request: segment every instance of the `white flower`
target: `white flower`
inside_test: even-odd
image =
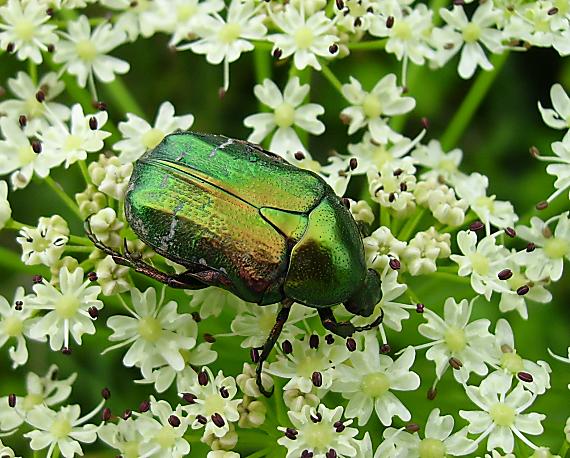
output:
[[[14,458],[15,456],[15,454],[13,450],[9,447],[4,445],[0,439],[0,456],[2,456],[4,458]]]
[[[517,227],[518,234],[524,239],[535,244],[537,248],[530,253],[525,253],[521,262],[526,265],[526,269],[525,274],[530,280],[537,281],[550,278],[553,281],[558,281],[562,275],[564,264],[564,259],[570,260],[570,224],[569,213],[566,212],[552,219],[558,219],[557,225],[553,234],[549,227],[549,221],[543,222],[539,217],[532,217],[530,223],[530,227],[522,226]]]
[[[538,103],[538,107],[544,121],[548,126],[557,129],[570,129],[570,98],[566,93],[560,84],[556,83],[551,87],[550,94],[553,108],[544,108],[539,101]]]
[[[12,308],[4,297],[0,294],[0,348],[4,346],[12,338],[11,343],[15,341],[15,345],[11,346],[8,351],[9,355],[13,362],[12,367],[13,368],[23,365],[28,361],[28,352],[25,337],[30,338],[30,330],[34,321],[33,316],[33,310],[24,305],[30,297],[25,297],[25,295],[23,287],[18,287],[15,293]]]
[[[141,35],[145,38],[150,38],[157,30],[163,30],[165,25],[164,19],[159,16],[158,2],[145,0],[134,2],[127,0],[100,0],[100,3],[110,8],[121,11],[121,13],[116,15],[115,27],[120,30],[126,32],[127,36],[130,41],[135,41]]]
[[[341,115],[347,118],[349,122],[348,135],[352,134],[363,127],[367,126],[373,140],[380,143],[386,143],[390,141],[395,143],[402,139],[402,135],[391,129],[388,125],[386,117],[404,114],[411,111],[415,106],[415,100],[410,97],[402,97],[402,88],[396,87],[396,74],[388,74],[378,81],[371,92],[364,91],[359,81],[351,75],[349,84],[342,85],[342,92],[347,101],[353,105],[342,110]]]
[[[33,148],[31,142],[23,131],[19,126],[16,120],[8,117],[2,117],[0,120],[0,128],[5,139],[0,142],[0,175],[11,173],[11,182],[15,190],[26,187],[29,183],[34,173],[43,178],[49,175],[49,172],[52,167],[56,166],[58,162],[56,157],[45,152],[36,153]]]
[[[362,200],[356,201],[350,199],[350,211],[352,215],[357,223],[364,223],[370,226],[374,221],[374,214],[370,205],[366,200]]]
[[[182,116],[174,116],[175,110],[173,105],[169,102],[163,102],[160,107],[153,127],[145,120],[131,113],[127,113],[127,122],[123,122],[119,123],[119,129],[124,138],[113,145],[113,149],[119,151],[119,157],[123,163],[132,162],[136,161],[146,151],[152,149],[158,145],[166,135],[179,129],[184,130],[188,129],[193,123],[194,117],[190,114]]]
[[[12,211],[8,199],[7,200],[8,194],[8,185],[4,180],[0,180],[0,231],[4,228],[6,224],[11,218]]]
[[[399,260],[406,247],[406,242],[401,241],[394,237],[387,226],[381,226],[369,236],[364,238],[363,241],[367,266],[376,270],[381,273],[389,264],[390,260],[395,258]]]
[[[105,176],[98,186],[99,190],[116,200],[123,201],[129,182],[133,169],[133,163],[127,163],[118,165],[111,163],[105,167]]]
[[[51,365],[45,375],[41,377],[32,372],[28,372],[26,379],[26,394],[16,396],[16,403],[15,407],[9,407],[8,400],[8,396],[0,398],[0,430],[6,431],[16,428],[23,423],[28,413],[39,405],[52,406],[60,403],[66,400],[69,396],[71,392],[71,386],[74,382],[77,374],[73,374],[66,379],[58,380],[58,367],[55,365]]]
[[[490,321],[486,319],[479,319],[469,323],[473,306],[473,300],[469,303],[465,298],[458,303],[451,297],[444,302],[444,320],[428,308],[424,313],[427,323],[421,324],[418,328],[419,333],[433,341],[417,348],[430,347],[425,356],[428,360],[435,361],[436,376],[439,380],[450,365],[450,361],[452,357],[460,362],[461,368],[453,371],[456,379],[463,382],[468,379],[470,372],[474,372],[479,375],[486,375],[488,371],[485,363],[493,360],[492,355],[494,348],[494,338],[489,332]]]
[[[493,68],[479,42],[483,43],[492,53],[500,53],[503,49],[501,43],[502,33],[495,28],[500,18],[501,12],[495,8],[493,2],[489,1],[484,3],[479,6],[469,21],[462,6],[455,5],[451,11],[444,8],[440,9],[440,14],[449,27],[433,30],[434,38],[440,49],[435,59],[441,66],[461,50],[461,55],[458,68],[459,75],[465,79],[471,78],[479,65],[485,70],[489,70]]]
[[[115,315],[107,319],[107,325],[114,331],[108,340],[120,343],[109,348],[105,351],[126,346],[131,346],[123,358],[123,364],[128,367],[136,366],[141,368],[144,377],[150,374],[152,368],[165,362],[177,371],[182,371],[186,365],[182,352],[193,348],[196,344],[197,325],[190,314],[177,314],[177,302],[171,301],[163,304],[164,293],[158,302],[155,288],[148,288],[144,293],[135,288],[131,288],[131,296],[133,309],[126,307],[131,316]],[[155,357],[160,357],[158,365]]]
[[[71,274],[66,266],[59,271],[59,290],[45,281],[34,286],[35,297],[30,298],[28,307],[38,310],[48,310],[47,314],[42,316],[34,325],[30,332],[32,337],[38,339],[48,335],[51,350],[69,349],[69,333],[77,343],[81,345],[83,334],[95,334],[95,328],[88,310],[102,309],[103,303],[96,298],[102,289],[98,286],[90,285],[90,280],[83,281],[84,271],[80,268],[75,269]]]
[[[439,141],[431,139],[428,145],[418,145],[416,149],[412,152],[412,156],[417,163],[422,166],[431,169],[421,174],[421,179],[435,179],[441,182],[440,177],[446,182],[452,185],[456,184],[466,176],[458,170],[461,162],[463,153],[459,148],[454,149],[448,152],[444,152]]]
[[[384,432],[385,442],[389,442],[384,447],[391,443],[395,446],[396,456],[404,456],[410,458],[415,458],[453,456],[461,456],[469,454],[475,451],[476,447],[473,441],[467,438],[467,428],[463,428],[455,433],[452,434],[454,423],[454,418],[450,415],[441,416],[439,408],[435,408],[430,413],[425,426],[425,432],[423,440],[420,438],[418,433],[410,433],[401,429],[387,428]],[[376,453],[380,452],[380,447]],[[381,453],[378,458],[383,456]]]
[[[273,23],[285,33],[270,34],[267,39],[274,43],[273,52],[280,51],[280,58],[284,59],[292,55],[295,67],[300,70],[310,66],[317,70],[322,69],[317,57],[332,57],[329,47],[339,41],[333,30],[334,22],[327,17],[324,11],[318,11],[306,17],[302,1],[299,10],[292,4],[285,5],[283,11],[272,15]]]
[[[112,133],[100,129],[107,121],[107,111],[100,111],[95,114],[85,115],[80,104],[74,104],[71,109],[71,124],[69,128],[60,123],[47,129],[40,137],[46,150],[58,158],[59,163],[65,162],[65,168],[79,160],[86,160],[88,152],[96,152],[102,149],[104,145],[104,139],[110,136]]]
[[[203,437],[211,434],[217,437],[222,437],[228,433],[230,423],[236,423],[239,419],[238,407],[243,400],[234,398],[237,393],[235,379],[230,376],[226,377],[220,370],[215,378],[208,367],[204,367],[198,376],[195,376],[193,382],[184,387],[182,394],[186,399],[191,400],[189,405],[182,407],[193,420],[192,429],[199,429],[205,426]]]
[[[199,316],[204,319],[210,317],[217,317],[225,310],[232,310],[235,316],[244,311],[248,310],[248,303],[226,290],[215,287],[209,287],[199,290],[187,290],[188,294],[192,295],[190,303],[190,308],[199,308]]]
[[[43,264],[51,267],[58,261],[62,254],[68,241],[69,229],[66,221],[60,215],[54,215],[50,217],[39,217],[37,228],[29,227],[24,227],[19,231],[20,236],[16,239],[22,248],[22,260],[25,264],[30,265]]]
[[[256,398],[260,397],[261,393],[256,382],[256,368],[253,364],[244,363],[243,366],[242,373],[236,377],[236,381],[240,389],[246,396]],[[265,373],[262,373],[262,385],[270,391],[273,386],[273,379]]]
[[[117,424],[109,422],[101,425],[97,431],[99,439],[120,452],[124,456],[129,456],[129,454],[134,454],[134,456],[142,456],[142,443],[147,439],[139,427],[141,420],[145,416],[140,416],[136,419],[130,416],[126,421],[119,416]]]
[[[215,451],[210,451],[206,457],[207,458],[240,458],[240,454],[232,451],[221,450],[217,450]]]
[[[122,239],[120,235],[120,230],[123,228],[124,224],[118,217],[114,209],[110,207],[105,207],[90,217],[89,221],[90,227],[94,235],[99,241],[108,246],[115,247],[120,247],[122,244]]]
[[[538,160],[551,163],[546,168],[547,173],[557,177],[554,186],[556,190],[544,201],[548,204],[565,191],[570,188],[570,128],[561,141],[558,141],[551,144],[552,151],[556,154],[553,156],[544,156],[536,153],[534,156]]]
[[[103,295],[108,296],[127,291],[130,287],[128,275],[130,271],[129,267],[116,264],[110,255],[108,255],[96,264],[96,270],[97,280],[102,290]]]
[[[29,413],[26,420],[34,429],[23,436],[30,439],[30,447],[33,451],[48,448],[47,456],[51,456],[56,446],[65,458],[71,458],[77,455],[84,455],[80,443],[91,443],[96,440],[98,426],[91,424],[86,424],[97,412],[102,406],[103,401],[90,413],[80,418],[80,405],[70,405],[62,407],[59,411],[54,411],[44,405],[39,405]]]
[[[349,426],[353,420],[342,420],[343,408],[339,406],[332,410],[321,404],[316,409],[307,405],[299,412],[289,411],[288,416],[294,428],[278,427],[279,430],[285,433],[285,437],[278,439],[277,443],[287,448],[286,458],[295,458],[305,455],[304,450],[308,451],[306,456],[322,457],[329,456],[335,456],[341,458],[357,456],[358,444],[354,437],[358,434],[358,430]]]
[[[115,80],[115,73],[121,74],[128,73],[130,66],[128,62],[108,55],[107,54],[126,40],[126,34],[109,23],[104,23],[98,26],[92,31],[87,17],[82,15],[75,21],[68,22],[68,32],[62,35],[66,38],[59,42],[54,55],[54,62],[63,63],[67,72],[77,77],[77,81],[80,86],[85,87],[88,79],[94,76],[101,81],[107,83]]]
[[[451,236],[447,233],[439,234],[432,225],[427,231],[417,232],[415,236],[410,240],[402,255],[405,269],[413,276],[427,274],[435,272],[437,268],[436,264],[436,260],[440,258],[448,258],[451,252],[450,245]]]
[[[53,101],[65,88],[64,83],[58,79],[57,74],[52,72],[46,74],[35,84],[27,73],[21,71],[17,73],[15,78],[9,78],[7,83],[10,90],[16,98],[7,100],[0,102],[0,111],[5,113],[10,117],[17,120],[22,115],[26,117],[26,124],[23,130],[28,134],[32,134],[47,128],[52,123],[63,122],[69,118],[70,111],[68,107],[62,104]],[[39,102],[36,97],[37,93],[41,90],[45,97],[44,102]]]
[[[346,415],[350,417],[357,417],[359,426],[365,425],[374,411],[384,426],[389,426],[392,422],[393,417],[397,416],[404,421],[408,421],[412,418],[410,412],[400,400],[394,395],[392,391],[408,391],[417,389],[421,383],[418,375],[410,370],[415,358],[415,351],[413,347],[407,347],[396,361],[389,356],[381,354],[378,341],[375,333],[366,333],[364,351],[354,351],[345,363],[337,366],[331,391],[340,392],[344,398],[349,400],[346,410]]]
[[[0,47],[5,50],[9,44],[13,45],[15,51],[18,59],[24,61],[29,59],[36,64],[40,64],[43,60],[41,52],[48,50],[48,45],[56,43],[58,38],[54,32],[56,25],[45,24],[51,17],[47,15],[45,6],[33,1],[25,2],[18,0],[8,0],[7,4],[0,8]]]
[[[406,216],[412,213],[416,207],[415,199],[413,191],[416,185],[416,170],[409,157],[391,162],[384,164],[380,170],[369,169],[367,175],[370,194],[372,199],[380,203],[381,206],[392,210],[400,217]]]
[[[255,129],[248,138],[249,142],[259,143],[276,129],[269,146],[269,150],[281,155],[290,160],[298,150],[306,153],[306,149],[302,143],[293,127],[294,126],[318,136],[324,132],[326,126],[316,118],[324,113],[324,108],[320,105],[312,103],[302,104],[310,89],[309,83],[301,85],[298,76],[289,80],[282,94],[273,80],[267,79],[254,87],[254,93],[261,102],[272,109],[273,113],[258,113],[244,118],[244,126]]]
[[[459,226],[463,224],[468,204],[464,199],[457,199],[454,189],[442,184],[433,177],[428,180],[418,182],[414,191],[415,196],[418,204],[426,206],[429,208],[433,215],[440,223],[452,226]]]
[[[478,443],[488,436],[487,445],[487,450],[493,450],[499,448],[508,453],[512,452],[514,447],[514,434],[524,443],[534,449],[538,448],[524,436],[525,434],[538,435],[544,431],[540,421],[546,419],[545,415],[536,413],[522,414],[537,398],[519,384],[510,392],[512,378],[503,374],[493,373],[480,383],[480,387],[470,386],[465,386],[466,392],[471,401],[478,407],[481,411],[459,411],[460,416],[469,422],[468,431],[472,434],[480,434],[476,441]]]

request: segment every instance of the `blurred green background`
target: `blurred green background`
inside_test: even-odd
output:
[[[464,151],[463,172],[477,171],[489,176],[490,192],[503,200],[511,200],[520,215],[535,215],[534,204],[550,195],[554,178],[546,174],[545,165],[532,159],[527,152],[534,144],[545,154],[550,154],[550,143],[561,139],[564,132],[550,129],[543,124],[536,105],[538,100],[550,107],[549,89],[557,81],[570,90],[570,62],[563,60],[551,50],[532,49],[524,53],[511,53],[457,146]],[[131,72],[122,79],[144,110],[147,120],[152,123],[159,105],[166,100],[173,102],[178,114],[192,113],[195,117],[194,130],[223,134],[232,137],[247,138],[249,131],[242,125],[244,117],[259,110],[252,90],[256,80],[253,52],[244,54],[238,62],[231,65],[231,88],[222,100],[217,94],[222,81],[222,68],[208,65],[202,57],[187,52],[175,54],[169,50],[165,36],[158,36],[122,46],[115,54],[131,62]],[[121,310],[113,303],[108,303],[97,323],[97,336],[85,336],[83,347],[75,346],[71,357],[49,351],[48,345],[29,344],[30,359],[26,367],[11,371],[6,346],[0,352],[0,395],[24,392],[23,381],[27,370],[43,374],[51,363],[59,364],[62,378],[75,371],[79,373],[70,401],[80,403],[85,413],[98,402],[100,389],[107,385],[113,394],[108,405],[117,415],[128,408],[134,409],[152,393],[151,387],[124,383],[139,378],[138,370],[127,370],[121,365],[122,351],[116,351],[99,358],[95,356],[107,346],[106,317]],[[570,316],[568,301],[570,286],[568,271],[565,277],[551,288],[555,299],[548,305],[530,304],[528,322],[512,312],[506,316],[514,329],[518,351],[524,358],[546,360],[552,367],[552,389],[536,401],[531,410],[547,414],[544,435],[534,441],[558,451],[563,441],[563,428],[570,411],[570,393],[566,387],[570,380],[570,368],[546,355],[546,347],[564,355],[569,344]],[[446,68],[436,71],[411,67],[408,93],[417,99],[417,108],[405,122],[404,134],[415,136],[421,128],[420,119],[427,116],[431,124],[424,142],[442,135],[474,81],[462,81],[456,73],[456,58]],[[310,140],[310,152],[322,162],[333,149],[343,153],[348,142],[358,142],[359,136],[349,137],[337,114],[347,104],[322,76],[314,72],[303,76],[312,82],[311,100],[324,105],[326,133]],[[434,377],[433,365],[419,356],[414,368],[423,380],[418,392],[398,395],[413,412],[413,421],[423,425],[432,407],[439,407],[443,413],[456,413],[458,408],[475,409],[448,372],[438,387],[439,395],[433,403],[426,400],[426,392]],[[73,233],[82,233],[81,224],[42,183],[34,182],[25,189],[10,194],[14,219],[36,225],[38,217],[58,213],[66,218]],[[367,90],[388,72],[399,72],[400,67],[393,57],[381,52],[355,52],[347,60],[330,63],[330,68],[344,84],[350,74],[360,79]],[[14,232],[4,231],[0,234],[0,293],[10,301],[16,287],[21,284],[31,291],[31,274],[43,272],[41,268],[27,267],[20,263]],[[463,283],[449,284],[426,276],[413,279],[414,290],[429,307],[440,310],[445,297],[470,298],[475,294]],[[212,367],[236,376],[248,357],[248,351],[238,350],[229,339],[219,338],[213,347],[221,356]],[[400,334],[387,332],[394,349],[425,341],[414,330],[422,319],[414,314]],[[81,191],[82,180],[77,168],[55,170],[52,175],[70,194]],[[226,313],[219,318],[207,320],[200,324],[200,332],[228,332],[232,314]],[[0,85],[25,66],[3,53],[0,57]],[[480,298],[474,312],[476,317],[488,317],[494,324],[500,316],[495,299],[490,305]],[[99,85],[102,100],[108,100],[110,117],[116,124],[125,117],[108,97],[104,87]],[[550,216],[570,208],[565,194],[559,198],[541,215]],[[282,88],[287,79],[288,65],[272,65],[273,78]],[[26,440],[14,438],[5,439],[19,455],[30,456]],[[169,291],[168,296],[179,300],[180,312],[187,310],[188,296],[179,291]],[[112,451],[102,452],[98,446],[84,448],[90,457],[116,456]],[[376,445],[382,430],[379,423],[372,421],[369,427]],[[362,181],[354,180],[348,192],[349,197],[357,197]],[[194,443],[192,456],[206,456],[206,448]],[[72,104],[73,98],[67,92],[59,100]],[[517,450],[517,456],[529,456],[527,447]],[[140,285],[151,284],[149,280],[137,276]],[[175,400],[175,391],[169,391],[165,398]],[[326,399],[331,408],[336,399],[332,396]],[[457,415],[457,424],[464,424]]]

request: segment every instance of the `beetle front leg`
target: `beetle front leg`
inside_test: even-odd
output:
[[[349,322],[338,322],[330,308],[318,309],[319,316],[324,328],[337,335],[344,338],[352,336],[355,332],[359,332],[373,329],[379,326],[383,320],[384,314],[382,309],[380,316],[371,323],[364,326],[356,326]]]
[[[264,361],[266,361],[270,354],[282,331],[284,325],[288,318],[293,301],[288,299],[286,299],[281,302],[282,306],[278,313],[275,323],[265,343],[262,348],[262,352],[257,363],[256,372],[256,383],[260,391],[264,396],[269,397],[273,394],[273,389],[269,392],[263,387],[262,380],[262,370]]]

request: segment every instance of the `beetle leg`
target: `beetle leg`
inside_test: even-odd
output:
[[[263,364],[269,356],[282,331],[283,327],[289,316],[289,314],[293,301],[287,299],[282,301],[282,306],[278,313],[275,323],[265,343],[262,348],[262,352],[257,363],[256,372],[256,383],[260,391],[264,396],[269,397],[273,394],[273,388],[271,391],[267,391],[263,386],[261,377]]]
[[[338,322],[335,317],[331,309],[328,308],[324,309],[318,309],[319,316],[324,328],[337,335],[344,338],[352,336],[356,332],[364,331],[373,329],[379,326],[383,319],[384,313],[382,309],[380,316],[371,323],[364,326],[356,326],[349,322]]]

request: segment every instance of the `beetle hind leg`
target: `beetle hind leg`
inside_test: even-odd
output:
[[[318,309],[319,316],[324,328],[337,335],[344,338],[352,336],[355,332],[359,332],[373,329],[379,326],[383,322],[384,313],[382,309],[380,316],[371,323],[364,326],[356,326],[349,321],[343,322],[338,322],[335,317],[331,309]]]

